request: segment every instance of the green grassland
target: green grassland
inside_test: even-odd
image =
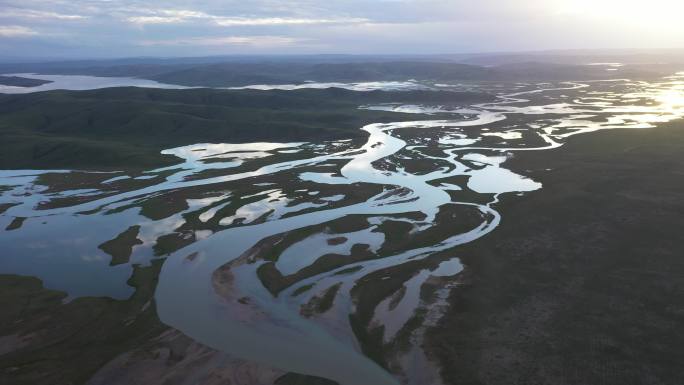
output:
[[[395,102],[459,104],[490,100],[492,96],[475,93],[437,92],[414,91],[410,92],[358,92],[339,89],[284,91],[229,90],[196,89],[188,90],[171,90],[124,87],[89,91],[54,91],[22,95],[0,95],[0,169],[57,169],[62,168],[95,169],[143,168],[171,164],[179,159],[159,154],[162,149],[203,142],[232,143],[263,141],[279,142],[296,141],[320,141],[361,137],[366,134],[359,129],[366,123],[418,119],[416,115],[406,115],[357,109],[362,104]]]
[[[556,150],[520,153],[506,164],[514,171],[526,171],[533,179],[543,183],[544,188],[520,198],[505,196],[497,207],[502,214],[501,224],[491,235],[460,247],[458,254],[467,269],[459,277],[460,287],[451,293],[449,312],[430,332],[425,345],[440,362],[446,384],[678,384],[683,382],[684,338],[679,330],[684,321],[684,276],[682,224],[684,184],[682,173],[684,169],[684,122],[680,120],[649,129],[628,129],[605,131],[572,137],[563,147]]]

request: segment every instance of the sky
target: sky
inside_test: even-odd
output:
[[[558,49],[684,48],[684,0],[332,0],[319,1],[307,0],[205,0],[201,1],[119,0],[0,0],[0,57],[48,57],[71,58],[147,56],[194,56],[244,54],[420,54],[524,51]]]

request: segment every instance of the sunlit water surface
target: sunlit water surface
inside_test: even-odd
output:
[[[115,87],[139,87],[152,88],[175,89],[183,89],[188,88],[183,86],[161,83],[151,80],[127,77],[103,77],[80,75],[52,75],[25,73],[20,73],[16,74],[7,74],[4,76],[12,76],[49,81],[49,83],[33,87],[23,87],[0,85],[0,93],[13,94],[20,94],[54,90],[88,90]]]
[[[0,85],[0,93],[13,94],[22,94],[53,90],[88,90],[115,87],[132,87],[174,89],[203,88],[201,87],[188,87],[179,85],[163,83],[151,80],[129,77],[105,77],[82,75],[53,75],[29,73],[17,73],[13,74],[4,74],[4,76],[12,76],[49,81],[49,83],[33,87],[24,87]],[[396,91],[426,89],[432,88],[415,81],[388,81],[348,83],[334,82],[320,82],[308,81],[300,84],[276,84],[270,85],[266,84],[235,87],[212,87],[210,88],[239,90],[243,89],[266,90],[288,90],[340,88],[357,91],[366,91],[381,90]]]

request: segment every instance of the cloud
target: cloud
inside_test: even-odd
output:
[[[200,2],[184,0],[0,0],[0,56],[21,56],[50,55],[68,57],[154,55],[166,56],[199,55],[253,51],[283,54],[322,53],[358,53],[375,54],[503,51],[584,48],[683,47],[684,31],[679,22],[684,6],[683,0],[549,0],[541,2],[537,0],[326,0],[204,0]],[[20,38],[36,35],[41,38]]]
[[[145,9],[140,11],[146,14],[141,16],[130,16],[125,19],[130,23],[141,25],[150,24],[166,24],[187,22],[194,19],[207,19],[212,17],[212,16],[202,12],[187,10],[149,10]]]
[[[56,20],[81,20],[89,18],[83,15],[73,14],[66,14],[48,11],[35,10],[29,9],[2,9],[0,12],[2,12],[2,17],[5,18],[32,19],[40,19],[47,20],[51,19]]]
[[[14,37],[24,37],[38,35],[39,33],[33,29],[21,26],[0,26],[0,37],[5,37],[9,38]]]
[[[153,24],[165,24],[183,22],[185,19],[175,17],[157,16],[136,16],[134,17],[130,17],[125,20],[131,23],[140,25]]]
[[[302,42],[302,39],[298,39],[284,36],[224,36],[222,37],[198,37],[158,40],[145,40],[139,43],[144,46],[227,46],[225,45],[240,46],[269,47],[286,46]]]
[[[332,19],[300,18],[280,18],[274,17],[272,18],[217,18],[214,20],[217,25],[224,26],[257,26],[280,25],[300,25],[333,24],[355,24],[368,22],[370,20],[363,18],[342,18]]]
[[[214,25],[223,27],[242,26],[271,26],[306,25],[341,24],[356,24],[369,22],[368,18],[352,18],[348,17],[328,18],[318,18],[312,17],[308,18],[298,17],[232,17],[214,15],[198,11],[184,10],[168,10],[138,10],[147,14],[126,17],[126,21],[137,25],[162,24],[185,23],[195,21],[209,22]]]

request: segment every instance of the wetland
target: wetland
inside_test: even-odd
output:
[[[162,373],[164,382],[181,384],[192,378],[229,378],[237,384],[400,384],[489,383],[585,382],[611,380],[670,383],[677,354],[668,356],[667,326],[681,318],[675,305],[646,310],[652,322],[639,318],[637,309],[657,304],[646,299],[682,295],[680,286],[663,284],[657,277],[682,273],[677,258],[682,164],[684,101],[684,72],[647,80],[614,79],[577,81],[426,84],[396,90],[396,84],[361,89],[333,84],[311,87],[260,86],[235,90],[120,88],[84,91],[56,91],[0,96],[0,122],[6,150],[0,175],[0,269],[5,309],[0,340],[0,379],[27,384],[51,379],[54,362],[64,363],[61,382],[105,384]],[[615,357],[619,370],[605,374],[580,339],[582,333]],[[621,317],[644,334],[610,332],[609,325]],[[651,351],[640,350],[635,341],[647,342],[657,340]],[[79,337],[63,337],[55,324],[73,331]],[[630,233],[624,245],[612,243]]]

